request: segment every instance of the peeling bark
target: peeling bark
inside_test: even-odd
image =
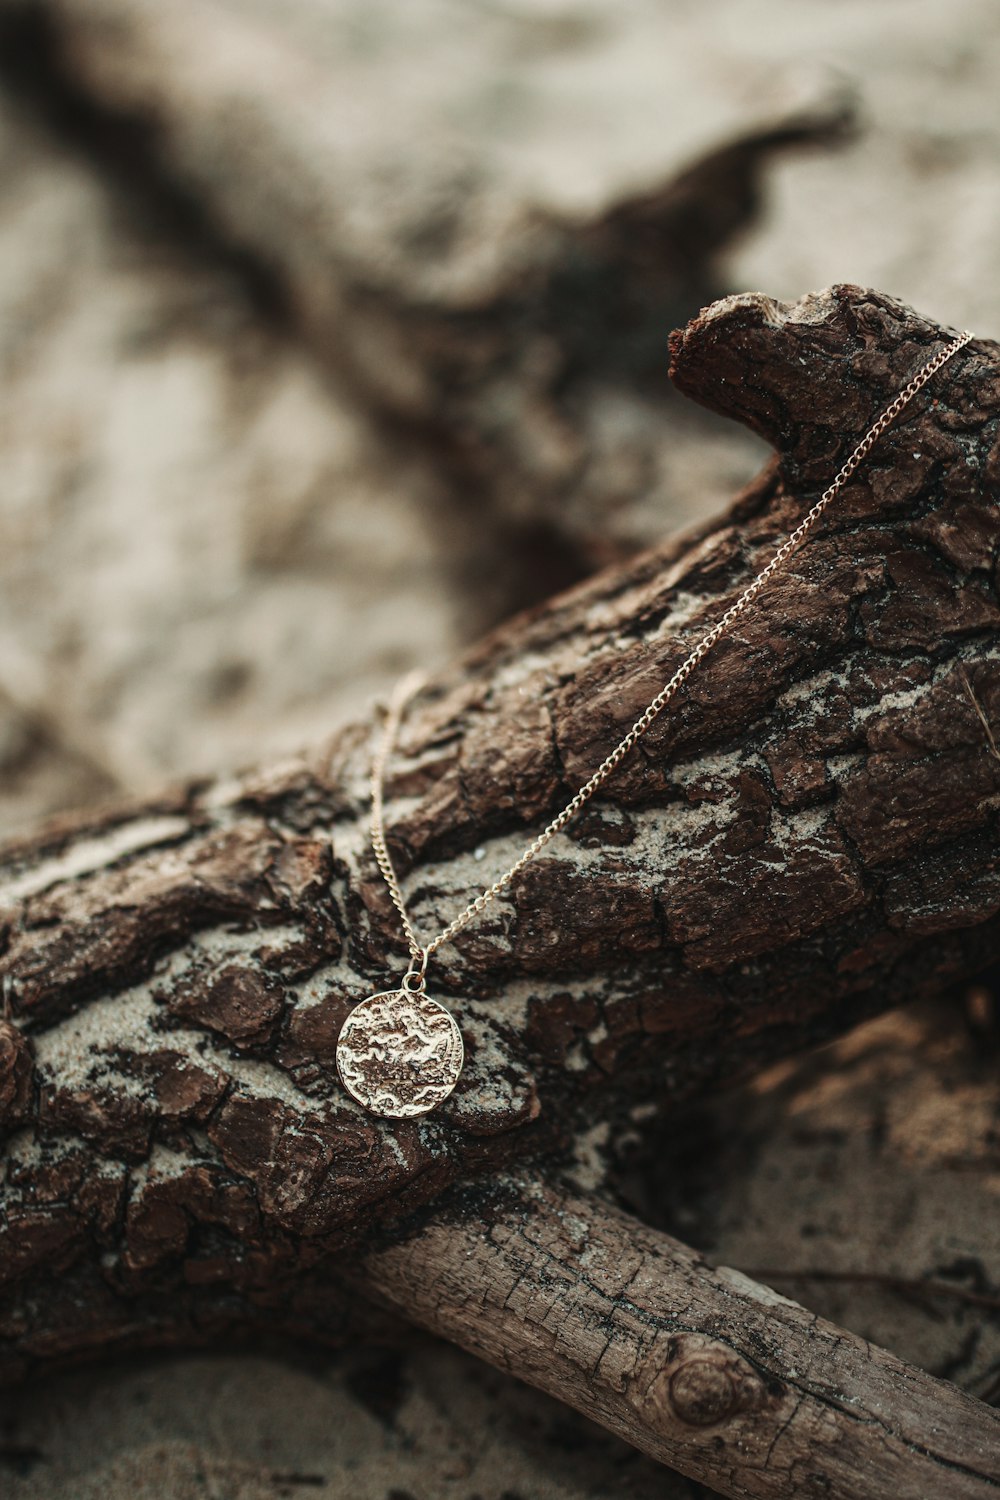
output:
[[[955,360],[878,446],[811,541],[701,668],[581,820],[434,967],[430,982],[461,1023],[469,1060],[458,1090],[422,1122],[369,1119],[341,1091],[333,1067],[334,1040],[353,1003],[401,974],[405,950],[365,837],[372,725],[358,725],[302,759],[55,825],[6,849],[0,900],[6,1022],[0,1036],[0,1118],[7,1133],[0,1241],[0,1374],[13,1379],[54,1359],[123,1345],[196,1338],[247,1321],[334,1336],[347,1316],[325,1273],[331,1257],[464,1180],[543,1153],[553,1163],[585,1130],[647,1098],[671,1103],[915,995],[944,991],[1000,956],[998,841],[1000,662],[996,506],[1000,459],[1000,377],[993,347],[977,340]],[[724,517],[509,623],[433,682],[409,717],[388,790],[391,837],[420,929],[431,933],[495,876],[611,748],[712,619],[738,594],[879,411],[941,340],[943,330],[883,295],[843,286],[785,308],[754,295],[715,304],[673,339],[673,379],[684,392],[764,433],[779,455]]]

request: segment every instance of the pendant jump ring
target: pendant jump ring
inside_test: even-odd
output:
[[[420,994],[424,989],[426,982],[426,972],[429,955],[426,948],[420,948],[418,952],[411,955],[411,961],[410,966],[402,981],[402,989],[408,993]]]

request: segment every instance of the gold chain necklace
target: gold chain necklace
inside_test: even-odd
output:
[[[411,921],[386,842],[384,823],[384,773],[407,705],[424,680],[414,674],[402,680],[395,690],[373,762],[371,781],[371,837],[374,854],[403,927],[411,963],[399,987],[372,996],[356,1005],[343,1025],[337,1044],[337,1065],[341,1080],[351,1095],[371,1113],[392,1118],[418,1116],[434,1108],[451,1093],[461,1073],[465,1053],[460,1031],[450,1011],[426,994],[426,970],[430,957],[459,933],[491,903],[565,826],[598,790],[645,733],[707,653],[749,607],[771,577],[800,545],[883,433],[922,388],[974,335],[966,330],[928,360],[877,418],[830,484],[760,572],[699,641],[624,736],[556,817],[529,843],[516,862],[427,943],[422,943]]]

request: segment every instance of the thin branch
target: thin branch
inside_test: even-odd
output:
[[[407,1241],[367,1256],[356,1275],[359,1291],[575,1407],[653,1457],[729,1496],[773,1500],[864,1500],[891,1494],[895,1500],[995,1500],[1000,1488],[1000,1413],[797,1305],[738,1271],[710,1267],[696,1252],[593,1197],[575,1196],[527,1179],[465,1195],[456,1211],[439,1214]]]

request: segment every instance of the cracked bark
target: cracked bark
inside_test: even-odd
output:
[[[398,1244],[370,1253],[357,1284],[380,1302],[564,1400],[651,1455],[729,1496],[821,1500],[831,1497],[988,1497],[1000,1488],[1000,1414],[731,1269],[710,1267],[692,1250],[594,1198],[524,1176],[468,1193]]]
[[[538,1160],[552,1179],[585,1131],[648,1098],[671,1104],[907,998],[947,990],[1000,955],[1000,880],[996,852],[1000,766],[990,730],[1000,714],[996,497],[1000,465],[1000,373],[993,345],[974,341],[884,439],[822,526],[733,635],[716,648],[610,785],[608,792],[435,967],[431,989],[452,1004],[467,1043],[467,1069],[453,1098],[425,1121],[383,1123],[362,1115],[336,1084],[333,1043],[352,1004],[400,973],[406,955],[364,836],[371,725],[358,725],[301,759],[52,826],[6,850],[0,900],[5,1017],[0,1033],[0,1109],[6,1136],[0,1248],[0,1375],[13,1380],[58,1359],[151,1342],[203,1339],[237,1323],[344,1337],[358,1298],[339,1293],[329,1268],[363,1259],[362,1287],[450,1337],[462,1338],[449,1297],[417,1294],[430,1243],[445,1286],[477,1236],[483,1200],[470,1195],[407,1241],[404,1218],[458,1186]],[[944,337],[939,327],[880,294],[843,286],[783,308],[758,295],[725,299],[673,338],[673,378],[682,391],[767,436],[778,455],[724,517],[509,623],[435,680],[409,716],[389,789],[392,839],[420,929],[432,932],[502,868],[608,751],[696,639],[760,566],[874,416]],[[740,1416],[672,1427],[636,1393],[662,1386],[668,1324],[657,1324],[650,1364],[627,1368],[615,1326],[567,1372],[550,1347],[539,1353],[524,1303],[567,1319],[588,1247],[566,1244],[558,1276],[527,1258],[493,1323],[491,1355],[728,1494],[902,1494],[917,1461],[908,1393],[943,1436],[927,1448],[937,1496],[986,1493],[992,1413],[881,1353],[857,1398],[885,1439],[880,1488],[857,1489],[837,1455],[860,1450],[851,1383],[857,1340],[829,1334],[829,1387],[752,1403]],[[769,1305],[767,1339],[749,1339],[748,1308],[688,1253],[680,1281],[667,1275],[673,1251],[632,1225],[671,1294],[702,1288],[706,1320],[679,1337],[732,1317],[734,1365],[706,1383],[682,1361],[667,1382],[695,1410],[728,1388],[762,1390],[771,1373],[791,1389],[801,1329],[780,1299]],[[790,1459],[793,1431],[820,1452],[826,1492]],[[470,1254],[483,1277],[461,1295],[493,1308],[492,1257]],[[399,1242],[363,1256],[374,1233]]]

